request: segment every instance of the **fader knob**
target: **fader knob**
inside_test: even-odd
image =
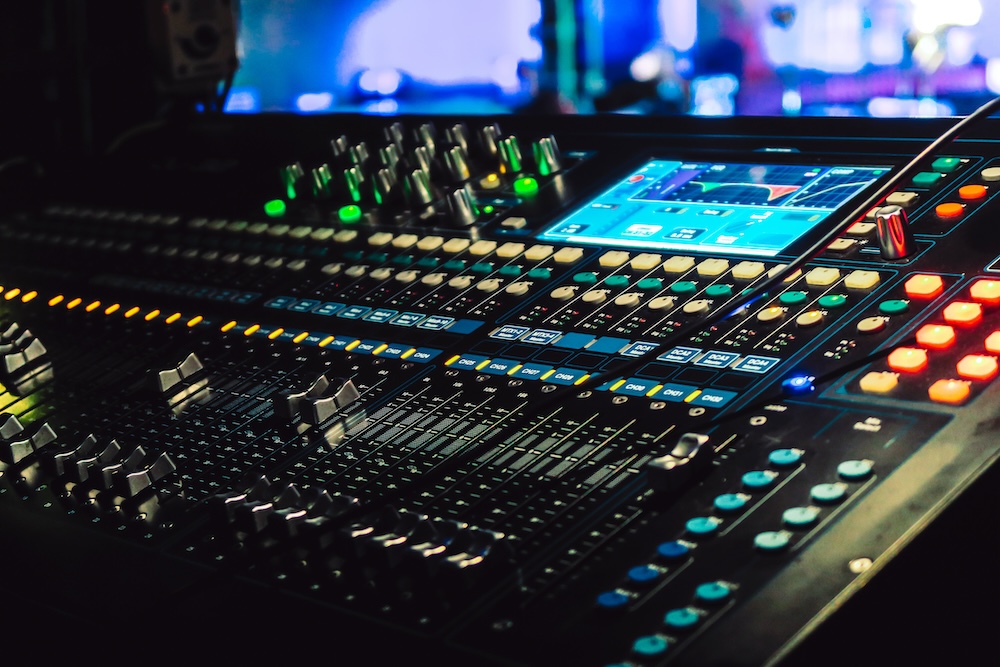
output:
[[[450,194],[447,199],[447,204],[450,217],[453,224],[460,227],[466,227],[473,224],[476,220],[476,214],[475,207],[470,189],[467,187],[457,189]]]
[[[533,148],[533,156],[538,170],[538,174],[544,176],[559,172],[563,167],[562,158],[554,137],[550,136],[541,139],[534,143]]]
[[[480,147],[486,158],[490,159],[495,157],[498,152],[498,145],[501,133],[499,125],[495,124],[491,124],[482,128],[479,133],[479,139]]]
[[[422,208],[430,204],[434,200],[434,196],[430,181],[429,173],[421,169],[415,169],[408,174],[405,181],[405,191],[409,202],[413,207]]]
[[[509,173],[517,173],[523,170],[523,160],[518,139],[514,136],[509,136],[501,141],[498,146],[500,154],[500,159],[501,163]]]
[[[464,149],[459,146],[453,146],[444,153],[444,161],[449,175],[452,180],[456,182],[462,182],[468,180],[471,176],[468,160]]]

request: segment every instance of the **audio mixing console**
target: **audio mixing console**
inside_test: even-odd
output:
[[[0,171],[0,501],[9,625],[24,636],[72,637],[84,656],[141,637],[143,651],[159,651],[196,634],[221,637],[252,651],[320,642],[341,658],[494,665],[747,665],[780,662],[891,562],[996,460],[1000,353],[1000,154],[990,122],[933,154],[881,197],[867,199],[949,124],[941,121],[593,118],[204,117],[135,136],[105,158],[47,164],[45,178],[28,183]]]

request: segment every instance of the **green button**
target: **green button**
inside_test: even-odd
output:
[[[709,297],[720,298],[728,297],[732,295],[733,291],[732,287],[728,285],[717,284],[707,287],[704,294]]]
[[[466,265],[463,260],[450,260],[444,264],[442,268],[446,270],[453,271],[460,271],[464,269]]]
[[[901,314],[907,312],[909,308],[908,301],[895,299],[897,300],[888,300],[879,304],[879,310],[882,314],[889,315]]]
[[[487,274],[492,272],[493,268],[492,264],[487,262],[479,262],[474,264],[470,267],[470,271],[477,274]]]
[[[604,284],[610,287],[622,287],[626,286],[630,283],[630,279],[628,276],[620,275],[610,275],[603,280]]]
[[[664,617],[664,624],[673,629],[684,629],[689,628],[697,624],[700,619],[700,615],[695,611],[689,608],[679,608],[668,611]]]
[[[912,181],[913,185],[920,187],[930,187],[935,185],[943,176],[943,174],[936,172],[920,172],[913,177]]]
[[[264,208],[265,214],[270,217],[275,218],[284,216],[287,210],[286,204],[283,200],[275,199],[265,203]]]
[[[521,271],[521,267],[516,265],[505,265],[499,269],[498,273],[505,277],[515,277],[520,275]]]
[[[520,196],[531,196],[537,193],[539,188],[538,183],[533,177],[523,177],[515,180],[513,185],[515,193]]]
[[[932,161],[931,168],[935,171],[946,173],[950,173],[959,167],[961,163],[961,159],[956,157],[942,157]]]
[[[662,281],[657,278],[644,278],[637,282],[637,288],[641,290],[660,290],[662,287]]]
[[[362,216],[362,211],[360,207],[352,204],[353,205],[347,205],[340,208],[338,214],[340,221],[346,224],[352,224],[358,222]]]
[[[782,293],[779,297],[779,301],[785,305],[796,305],[802,303],[808,299],[808,293],[801,291],[789,291]]]
[[[818,300],[818,303],[820,307],[829,309],[838,308],[844,305],[847,300],[846,296],[839,294],[828,294],[830,295],[825,295]]]
[[[393,258],[392,261],[393,264],[399,266],[406,266],[412,263],[413,259],[412,255],[400,255]]]
[[[679,281],[671,284],[670,290],[676,294],[690,294],[696,292],[698,288],[697,284],[692,281]]]
[[[582,272],[574,275],[573,280],[575,283],[582,284],[595,284],[597,281],[597,277],[595,273],[591,272]]]
[[[387,253],[381,252],[372,252],[367,255],[367,261],[377,264],[381,264],[385,263],[388,259]]]
[[[364,255],[363,251],[359,250],[351,250],[343,252],[343,258],[349,261],[356,262],[363,260]]]
[[[527,276],[532,279],[546,280],[551,277],[551,270],[547,268],[534,268],[528,272]]]
[[[439,263],[437,259],[429,256],[421,258],[417,263],[417,266],[423,268],[435,268]]]
[[[654,635],[637,638],[632,647],[634,653],[641,656],[648,657],[659,655],[665,652],[669,647],[668,643],[664,638]]]

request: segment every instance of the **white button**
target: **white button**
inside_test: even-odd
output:
[[[370,246],[379,247],[383,246],[389,243],[393,240],[393,234],[389,232],[378,232],[371,235],[368,239],[368,243]]]
[[[699,299],[690,301],[683,306],[682,311],[686,314],[702,314],[708,312],[711,307],[711,303],[709,300]]]
[[[674,307],[676,300],[674,296],[660,296],[654,298],[649,302],[648,307],[653,310],[657,310],[666,309]]]
[[[989,182],[993,182],[1000,181],[1000,167],[990,167],[983,170],[980,175],[983,180]]]
[[[389,278],[392,274],[392,269],[387,267],[381,267],[371,271],[370,275],[373,279],[380,280],[384,280]]]
[[[445,278],[448,276],[444,273],[430,273],[421,278],[420,282],[426,285],[433,286],[437,286],[443,283]]]
[[[530,290],[531,284],[530,282],[522,281],[518,281],[508,285],[504,292],[517,296],[521,296],[525,294]]]
[[[681,256],[673,256],[666,260],[663,265],[664,271],[668,273],[682,273],[691,269],[695,265],[695,260],[693,257]]]
[[[494,278],[488,278],[477,283],[476,288],[481,291],[488,292],[496,291],[502,284],[502,280]]]
[[[513,242],[507,242],[500,246],[496,251],[497,255],[502,258],[511,258],[515,257],[523,252],[526,244]]]
[[[565,247],[556,252],[553,258],[556,263],[564,264],[575,263],[583,256],[583,249],[576,247]]]
[[[607,299],[607,293],[602,290],[593,290],[585,293],[581,298],[582,301],[587,303],[596,304],[601,303]]]
[[[396,274],[395,278],[397,281],[407,283],[415,281],[419,277],[419,273],[414,270],[404,270],[397,274]]]
[[[870,222],[856,222],[847,229],[846,233],[853,236],[865,236],[871,233],[875,228],[877,224]]]
[[[354,278],[356,278],[364,275],[367,270],[367,265],[354,265],[345,270],[345,275]]]
[[[560,301],[564,301],[573,298],[575,294],[576,288],[572,286],[561,286],[554,289],[549,295],[554,299]]]
[[[460,289],[465,289],[471,286],[473,280],[472,276],[465,275],[461,276],[455,276],[448,281],[448,285],[453,288]]]
[[[655,268],[662,260],[662,255],[651,253],[641,253],[633,258],[630,263],[632,268],[638,270],[649,270]]]
[[[851,289],[870,289],[879,283],[880,277],[877,271],[861,270],[855,270],[846,277],[844,281],[844,286]]]
[[[534,245],[525,252],[526,259],[534,261],[540,261],[552,255],[554,248],[548,245]]]
[[[469,249],[470,254],[476,256],[484,256],[493,252],[497,246],[497,242],[488,240],[479,240],[472,244]]]
[[[634,307],[639,303],[642,295],[638,293],[630,292],[622,294],[615,298],[614,303],[616,306],[625,307]]]
[[[339,274],[343,269],[343,264],[338,262],[336,263],[330,263],[325,265],[321,268],[321,272],[326,275],[331,276]]]
[[[905,208],[916,204],[919,198],[918,194],[913,192],[899,191],[898,192],[894,192],[887,196],[885,200],[885,205],[897,205]]]
[[[316,242],[323,242],[332,238],[334,234],[333,230],[330,228],[321,228],[315,230],[309,235],[310,239]]]
[[[619,267],[629,260],[630,254],[625,251],[612,250],[604,253],[599,259],[600,266],[610,268]]]
[[[732,272],[732,276],[736,279],[747,280],[755,278],[761,275],[765,271],[765,266],[762,262],[750,261],[742,261],[733,267]]]
[[[816,267],[808,272],[805,277],[807,284],[811,286],[827,286],[836,282],[840,277],[840,273],[837,268],[827,267]]]
[[[707,259],[700,263],[697,268],[697,273],[701,276],[709,277],[721,275],[723,273],[728,270],[729,262],[724,259]]]
[[[333,240],[338,243],[349,243],[358,237],[358,230],[342,230],[335,233],[333,237]]]
[[[526,218],[513,216],[507,218],[500,223],[502,227],[510,229],[523,229],[527,224]]]
[[[416,234],[401,234],[392,240],[392,246],[396,248],[403,249],[408,248],[416,244],[419,238]]]
[[[470,246],[470,242],[468,239],[458,238],[452,238],[445,242],[442,247],[445,252],[452,253],[458,253],[463,251]]]
[[[430,251],[438,248],[443,244],[444,240],[441,236],[426,236],[417,241],[417,248],[424,251]]]
[[[827,250],[833,252],[845,252],[857,244],[857,241],[853,239],[843,238],[836,239],[827,246]]]

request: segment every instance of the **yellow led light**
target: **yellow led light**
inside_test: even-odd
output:
[[[104,310],[105,315],[110,315],[120,309],[120,304],[115,303]]]
[[[253,324],[245,329],[243,333],[246,336],[251,336],[255,333],[260,329],[260,324]]]
[[[685,403],[689,403],[699,396],[702,392],[701,390],[697,390],[688,395],[684,400]]]
[[[124,318],[130,318],[136,315],[140,312],[140,308],[138,306],[134,306],[124,313]]]
[[[151,321],[157,318],[161,314],[161,310],[155,309],[144,316],[145,321]]]
[[[402,359],[406,359],[413,355],[416,351],[415,347],[410,349],[403,353],[400,357]]]
[[[611,386],[610,389],[611,391],[615,391],[626,383],[626,379],[620,379]]]
[[[35,299],[38,295],[37,291],[29,291],[23,295],[21,299],[23,303],[27,303]]]
[[[4,293],[4,299],[9,301],[18,296],[22,291],[18,288],[14,288]]]
[[[176,312],[165,319],[166,324],[171,324],[177,321],[181,318],[181,314]]]
[[[325,347],[335,340],[334,336],[328,336],[318,343],[319,348],[320,347]]]
[[[50,299],[47,303],[51,308],[61,303],[64,299],[63,295],[58,295]]]
[[[221,331],[223,332],[227,332],[231,330],[237,326],[237,322],[235,321],[230,321],[221,327]]]
[[[645,394],[647,397],[651,397],[657,392],[664,387],[663,386],[662,384],[657,384],[652,388]]]
[[[277,338],[284,333],[284,329],[279,327],[266,336],[268,339],[273,340]]]
[[[388,345],[387,344],[383,344],[373,350],[371,354],[376,356],[387,349],[388,349]]]
[[[67,309],[73,309],[78,306],[82,303],[82,299],[76,298],[66,304]]]
[[[302,342],[309,336],[309,332],[304,331],[294,337],[293,342],[297,344]]]
[[[492,360],[491,359],[487,359],[483,361],[476,365],[475,370],[481,370],[486,367],[490,364]]]
[[[85,308],[86,313],[92,312],[100,307],[101,303],[100,301],[95,301],[88,304]]]
[[[551,369],[543,374],[539,379],[541,380],[545,380],[556,372],[555,369]]]
[[[187,322],[187,326],[191,328],[196,326],[202,322],[204,318],[200,316],[196,316]]]
[[[590,378],[590,374],[586,374],[574,382],[574,385],[579,385],[583,383],[588,379]]]
[[[357,347],[361,344],[361,340],[360,339],[356,340],[355,340],[344,347],[345,351],[351,351]]]
[[[514,374],[524,366],[521,364],[517,364],[507,372],[507,375],[512,375]]]
[[[450,366],[460,359],[460,355],[456,355],[446,361],[445,364],[446,366]]]

